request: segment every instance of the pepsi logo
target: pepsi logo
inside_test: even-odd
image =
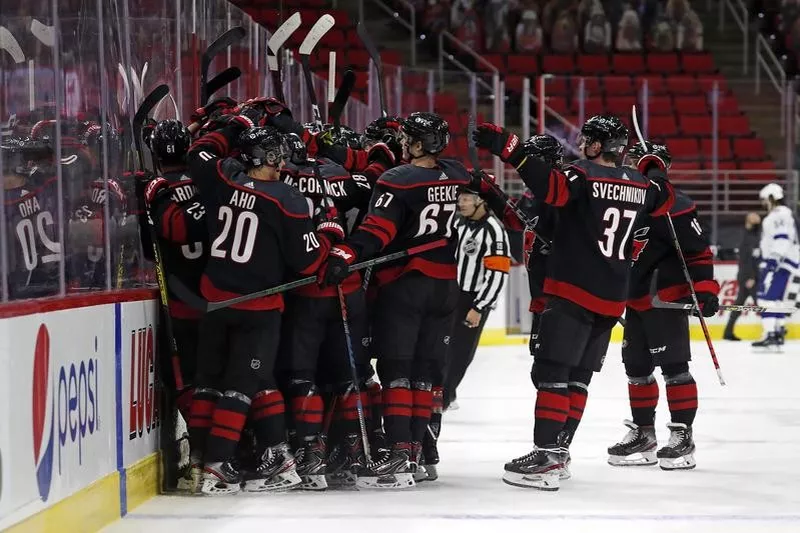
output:
[[[53,410],[52,406],[53,398],[47,393],[51,389],[50,382],[50,339],[47,327],[43,323],[38,330],[34,353],[33,382],[33,414],[33,429],[34,461],[39,493],[42,500],[46,501],[49,494],[52,478],[53,456]]]

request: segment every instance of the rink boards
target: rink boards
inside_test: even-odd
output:
[[[0,308],[0,386],[5,398],[0,404],[0,531],[97,531],[158,492],[158,412],[154,386],[155,336],[158,306],[151,291],[128,291],[115,294],[74,297],[50,302],[14,304]]]

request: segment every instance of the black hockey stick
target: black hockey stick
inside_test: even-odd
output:
[[[341,118],[355,84],[356,77],[353,71],[349,69],[344,72],[341,84],[337,92],[334,100],[329,109],[329,119],[334,125],[335,132],[339,134],[341,123]]]
[[[385,84],[384,74],[382,62],[379,50],[369,35],[363,22],[359,22],[356,28],[357,34],[364,45],[377,71],[377,75],[381,113],[383,117],[388,116],[388,111],[386,101],[384,84]]]
[[[194,309],[204,312],[211,312],[238,304],[291,290],[317,282],[317,276],[310,276],[270,288],[227,300],[215,302],[208,302],[190,290],[176,277],[170,275],[169,280],[170,286],[175,294],[182,301]],[[446,238],[435,241],[390,254],[382,256],[354,264],[349,267],[350,272],[393,261],[444,246],[449,242]]]
[[[208,71],[212,62],[215,57],[244,38],[246,34],[245,28],[240,27],[235,27],[227,31],[213,42],[209,46],[203,54],[201,60],[200,98],[201,100],[200,105],[205,105],[210,95],[208,85]]]
[[[135,149],[139,158],[139,169],[143,171],[145,170],[144,150],[142,146],[142,135],[144,124],[150,114],[155,108],[169,93],[169,87],[165,84],[161,84],[151,91],[144,99],[135,114],[133,120],[133,133]]]
[[[301,25],[301,16],[298,11],[291,16],[273,33],[268,42],[268,47],[271,54],[267,54],[267,58],[268,66],[272,79],[275,96],[280,102],[285,102],[281,74],[281,63],[279,53],[282,46]]]
[[[226,69],[217,75],[207,83],[207,90],[209,98],[221,89],[240,78],[242,73],[240,69],[234,66]]]
[[[677,254],[680,260],[682,270],[685,280],[688,285],[694,307],[698,310],[701,309],[690,273],[670,214],[666,213],[663,217],[666,219],[670,234]],[[701,312],[697,312],[697,316],[700,322],[709,351],[714,366],[721,385],[725,386],[725,381],[722,375],[716,352],[711,339],[705,319]],[[632,107],[632,122],[638,139],[644,152],[648,152],[647,146],[639,125],[635,104]]]
[[[335,25],[335,20],[330,14],[325,14],[320,17],[311,29],[302,43],[299,49],[307,93],[312,107],[313,121],[317,129],[321,131],[322,120],[315,90],[314,90],[312,73],[310,63],[310,55],[323,37]]]

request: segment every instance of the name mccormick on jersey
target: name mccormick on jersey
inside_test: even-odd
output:
[[[322,180],[322,182],[313,176],[283,174],[283,182],[296,188],[305,196],[329,196],[335,198],[344,198],[348,196],[344,181],[334,181]],[[357,174],[353,174],[352,178],[357,185],[369,191],[371,188],[365,177]],[[323,183],[325,188],[324,195],[321,183]]]
[[[608,200],[632,203],[644,205],[646,201],[647,187],[640,185],[638,186],[604,182],[600,181],[593,181],[592,186],[592,197]]]

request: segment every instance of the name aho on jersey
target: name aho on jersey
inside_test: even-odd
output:
[[[41,206],[37,197],[35,195],[25,200],[18,203],[18,207],[20,214],[22,218],[26,218],[33,214],[37,213],[41,210]]]

